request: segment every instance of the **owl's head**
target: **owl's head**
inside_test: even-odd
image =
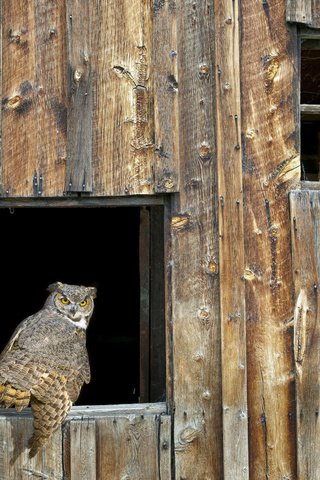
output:
[[[96,288],[65,284],[58,282],[51,284],[48,288],[50,294],[45,303],[45,306],[52,306],[65,316],[77,326],[82,328],[86,328],[92,315],[94,306],[94,299],[96,296]]]

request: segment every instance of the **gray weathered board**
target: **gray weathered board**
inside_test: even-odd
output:
[[[291,219],[291,232],[295,305],[294,318],[294,344],[296,385],[297,423],[298,479],[318,480],[320,476],[320,425],[319,421],[320,395],[320,303],[319,299],[320,281],[320,191],[304,191],[292,191],[290,197]]]
[[[286,17],[288,22],[295,22],[304,24],[309,27],[316,28],[320,28],[320,4],[319,0],[286,0],[287,5],[286,10]]]
[[[103,479],[110,480],[119,479],[142,480],[171,480],[171,417],[161,412],[164,404],[140,405],[90,408],[80,407],[73,408],[62,428],[56,431],[45,448],[32,459],[28,459],[28,451],[25,447],[32,432],[32,418],[30,410],[17,414],[13,409],[0,411],[0,480],[27,480],[31,478],[38,478],[52,480],[94,480]]]

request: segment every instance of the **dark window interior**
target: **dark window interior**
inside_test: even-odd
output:
[[[300,97],[301,109],[301,154],[302,180],[319,181],[320,149],[320,39],[303,39],[301,46],[301,93]]]
[[[87,331],[87,342],[92,375],[91,383],[83,388],[77,404],[109,404],[140,402],[140,384],[151,383],[152,379],[148,368],[148,378],[141,378],[141,357],[145,356],[150,364],[150,353],[142,350],[150,349],[150,342],[141,341],[141,272],[142,268],[140,240],[141,232],[141,211],[139,207],[118,208],[34,208],[0,209],[3,264],[0,280],[2,293],[2,333],[0,341],[0,350],[4,347],[18,323],[41,308],[47,296],[46,287],[54,281],[98,287],[94,313]],[[164,354],[157,367],[157,395],[165,390]],[[162,318],[161,336],[163,340],[159,348],[164,349],[164,323]],[[155,401],[161,398],[144,397],[142,401]],[[151,285],[143,294],[151,297]],[[144,249],[151,250],[151,244],[147,244]]]

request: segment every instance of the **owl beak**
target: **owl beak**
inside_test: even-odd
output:
[[[71,312],[73,316],[76,314],[76,306],[72,306],[70,309]]]

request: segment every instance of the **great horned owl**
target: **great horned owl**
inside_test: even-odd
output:
[[[90,381],[90,369],[86,345],[86,329],[93,312],[96,289],[92,287],[69,285],[58,282],[48,286],[50,294],[41,310],[27,318],[19,324],[0,357],[0,406],[8,407],[15,406],[18,412],[31,404],[34,420],[33,419],[34,432],[29,442],[30,458],[34,456],[63,421],[71,407],[78,397],[82,386]]]

